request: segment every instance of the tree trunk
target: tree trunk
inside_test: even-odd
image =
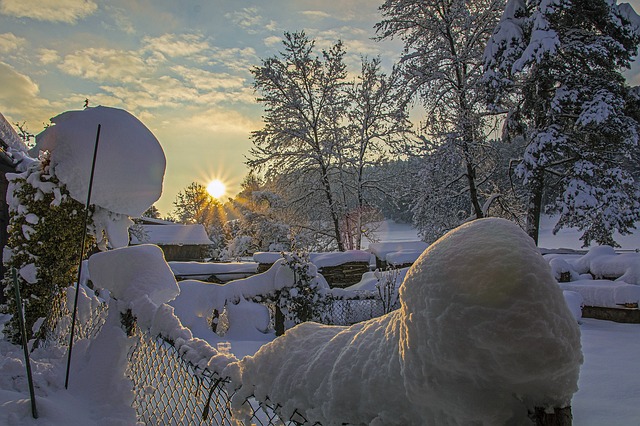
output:
[[[529,187],[530,191],[529,196],[529,202],[527,208],[527,216],[526,220],[527,234],[532,237],[537,247],[539,236],[540,218],[542,210],[542,199],[544,190],[543,169],[536,169],[530,179]]]

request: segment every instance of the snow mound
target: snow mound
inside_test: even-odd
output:
[[[36,158],[39,151],[48,150],[51,154],[51,164],[55,170],[55,174],[67,187],[72,197],[82,203],[86,202],[98,123],[101,128],[92,195],[92,203],[111,211],[134,217],[140,217],[147,208],[160,198],[166,163],[165,155],[158,141],[148,128],[126,110],[99,106],[77,111],[67,111],[51,119],[52,125],[36,136],[37,143],[31,154]]]
[[[146,296],[155,304],[160,305],[173,299],[179,294],[179,288],[172,272],[165,260],[161,249],[154,245],[146,244],[120,248],[105,252],[95,253],[89,259],[89,271],[95,287],[108,289],[116,300],[135,301]]]
[[[383,425],[406,424],[526,424],[529,411],[536,407],[563,407],[568,405],[575,391],[582,357],[579,328],[548,266],[529,237],[516,225],[506,220],[493,218],[473,221],[453,230],[427,249],[408,272],[400,290],[402,309],[347,328],[311,323],[301,324],[263,347],[252,357],[246,357],[236,365],[243,384],[234,398],[234,408],[241,411],[244,398],[253,394],[259,399],[268,396],[272,402],[281,404],[284,416],[291,415],[296,409],[311,422]]]

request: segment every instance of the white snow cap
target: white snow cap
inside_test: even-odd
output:
[[[532,239],[516,225],[504,219],[489,218],[472,221],[450,232],[428,248],[409,270],[401,288],[401,310],[349,327],[324,326],[312,323],[301,324],[263,347],[252,357],[246,357],[237,364],[243,382],[233,402],[240,404],[245,396],[268,397],[272,402],[281,404],[286,416],[298,410],[310,423],[392,425],[417,424],[528,424],[528,411],[536,407],[565,407],[575,393],[582,356],[578,324],[568,308],[547,263],[539,253]]]
[[[157,305],[165,303],[175,298],[179,293],[179,288],[172,272],[165,260],[162,250],[157,246],[148,244],[120,248],[110,251],[93,254],[89,259],[89,270],[91,279],[96,287],[108,289],[116,300],[135,301],[142,297],[146,296]]]
[[[55,175],[66,185],[72,197],[82,203],[86,202],[97,130],[99,123],[101,127],[91,202],[110,211],[138,218],[156,201],[160,198],[166,163],[164,152],[158,141],[148,128],[127,111],[110,107],[99,106],[77,111],[67,111],[51,119],[54,124],[36,136],[37,143],[33,154],[37,156],[38,151],[51,151],[51,164],[55,171]]]

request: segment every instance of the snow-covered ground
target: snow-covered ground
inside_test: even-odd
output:
[[[73,370],[69,391],[64,389],[65,352],[57,349],[37,350],[33,353],[32,368],[34,372],[38,407],[40,419],[36,421],[31,416],[22,350],[0,339],[0,425],[131,425],[131,413],[126,395],[110,393],[88,392],[97,376],[86,372],[80,374]],[[581,368],[578,384],[579,388],[572,401],[574,424],[578,426],[603,425],[626,425],[637,424],[640,417],[640,383],[638,379],[637,355],[640,351],[639,324],[621,324],[584,318],[579,325],[584,362]],[[217,344],[218,349],[228,349],[239,357],[252,354],[262,345],[274,337],[264,336],[256,340],[254,330],[250,333],[237,332],[230,344]],[[73,353],[82,361],[83,347],[79,346]],[[100,359],[92,364],[98,365],[108,360]],[[5,318],[0,318],[0,323],[4,322]]]
[[[637,358],[640,351],[640,324],[621,324],[584,318],[580,328],[584,360],[578,384],[579,388],[572,401],[572,409],[575,426],[625,426],[637,424],[640,417],[640,384]],[[36,351],[32,366],[35,376],[37,403],[40,416],[38,420],[32,420],[22,349],[0,340],[0,424],[9,426],[30,425],[90,426],[102,424],[103,414],[96,406],[97,402],[110,403],[111,395],[104,395],[100,401],[94,401],[71,384],[69,390],[64,390],[64,372],[66,357],[62,351]],[[256,350],[263,342],[247,342],[239,340],[235,342],[241,352]]]

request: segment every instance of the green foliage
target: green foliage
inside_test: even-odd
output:
[[[63,290],[76,281],[80,245],[83,231],[84,209],[80,203],[70,197],[65,187],[49,172],[48,159],[31,165],[27,171],[17,175],[9,175],[10,182],[8,198],[10,203],[9,237],[7,247],[10,251],[10,256],[5,256],[5,263],[8,272],[4,279],[5,290],[8,300],[1,311],[14,315],[3,331],[14,344],[20,341],[19,321],[15,314],[16,310],[13,281],[11,277],[11,268],[16,268],[24,306],[25,324],[29,340],[35,336],[32,328],[39,318],[46,318],[50,311],[64,295]],[[86,250],[93,242],[93,238],[86,238]],[[29,271],[35,271],[35,282],[31,279]]]

